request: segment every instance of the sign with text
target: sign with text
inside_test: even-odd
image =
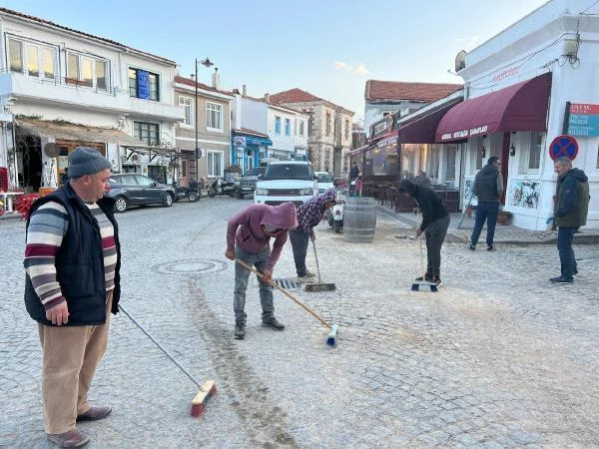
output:
[[[569,105],[567,128],[566,134],[573,136],[582,136],[595,137],[599,136],[599,105],[587,104],[579,104],[573,103]]]

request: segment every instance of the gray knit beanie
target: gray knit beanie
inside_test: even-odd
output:
[[[95,149],[83,147],[78,147],[69,154],[68,163],[68,174],[69,178],[74,179],[87,175],[92,175],[106,169],[112,169],[111,163]]]

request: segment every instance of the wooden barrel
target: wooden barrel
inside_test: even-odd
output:
[[[343,211],[343,234],[346,241],[357,243],[373,243],[376,224],[376,199],[368,197],[351,197],[346,199]]]

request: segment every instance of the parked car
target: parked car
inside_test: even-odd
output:
[[[316,172],[315,174],[317,178],[318,188],[318,193],[323,194],[327,190],[335,188],[334,182],[332,176],[327,172]]]
[[[241,178],[239,182],[238,198],[243,199],[245,195],[249,195],[254,193],[259,176],[264,174],[267,166],[259,166],[251,169],[243,176]]]
[[[176,194],[175,190],[172,186],[161,184],[146,176],[132,173],[126,174],[113,174],[109,179],[111,189],[108,193],[108,196],[116,200],[115,208],[117,212],[124,212],[131,206],[135,206],[155,204],[160,204],[166,207],[170,207],[173,203]]]
[[[297,207],[315,196],[318,191],[318,186],[311,163],[306,161],[276,161],[268,164],[263,175],[261,175],[257,183],[254,198],[254,203],[259,204],[277,205],[286,202],[293,202]]]

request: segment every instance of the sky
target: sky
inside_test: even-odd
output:
[[[283,0],[168,1],[106,0],[99,2],[76,0],[3,0],[1,6],[49,20],[64,26],[114,40],[131,47],[173,60],[178,64],[181,75],[188,76],[194,72],[194,60],[208,57],[220,71],[222,88],[230,90],[246,85],[249,96],[260,97],[294,88],[302,89],[355,112],[355,122],[364,116],[364,85],[368,79],[413,82],[461,83],[462,79],[453,73],[455,56],[461,50],[470,51],[543,4],[547,0],[502,0],[498,3],[487,0],[378,0],[374,1],[342,0],[307,0],[290,2]],[[199,81],[210,84],[212,70],[199,65]]]

